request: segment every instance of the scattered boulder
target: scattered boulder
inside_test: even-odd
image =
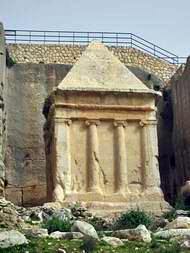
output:
[[[82,221],[75,221],[72,227],[71,228],[71,232],[78,232],[82,233],[85,237],[91,238],[96,240],[100,240],[99,239],[98,235],[94,227],[90,224],[86,222]]]
[[[190,228],[190,218],[188,217],[178,216],[180,217],[178,217],[167,225],[166,228],[167,229],[178,229],[183,228],[187,229]]]
[[[190,229],[169,229],[167,230],[162,230],[155,233],[154,232],[154,236],[157,238],[164,239],[169,239],[175,237],[190,237]]]
[[[35,237],[39,237],[43,238],[48,237],[48,231],[47,229],[39,228],[26,228],[28,229],[23,229],[23,233],[27,236]]]
[[[56,231],[50,234],[51,239],[52,238],[57,239],[69,239],[67,240],[76,239],[82,239],[84,237],[82,233],[78,232],[64,232]]]
[[[16,245],[18,245],[27,244],[28,242],[25,236],[21,233],[15,230],[10,230],[12,231],[6,231],[0,232],[0,248],[7,248],[12,247]]]
[[[58,249],[57,253],[67,253],[65,249]]]
[[[147,243],[151,242],[151,234],[144,225],[139,225],[137,228],[133,229],[131,229],[117,230],[113,232],[113,236],[114,236],[121,239],[127,239],[131,241],[138,241],[147,242]]]
[[[190,249],[190,240],[187,239],[183,241],[182,242],[180,245],[181,248],[186,249]]]
[[[177,216],[189,216],[190,215],[190,211],[182,210],[176,210],[175,212]]]
[[[113,237],[106,237],[106,236],[102,238],[102,241],[106,242],[108,245],[115,247],[124,245],[124,244],[119,238]]]

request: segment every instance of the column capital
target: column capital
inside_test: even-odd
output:
[[[142,127],[146,127],[144,126],[148,125],[148,121],[144,120],[141,120],[139,123],[139,125]]]
[[[55,118],[55,122],[58,123],[64,123],[69,126],[72,124],[72,120],[70,119],[59,118]]]
[[[125,128],[127,125],[128,124],[127,121],[121,120],[115,120],[113,123],[115,127],[123,126]]]
[[[94,125],[98,126],[99,124],[100,126],[100,121],[98,120],[86,120],[85,123],[87,126]]]
[[[157,125],[157,120],[141,120],[139,123],[140,126],[143,127],[149,125]]]

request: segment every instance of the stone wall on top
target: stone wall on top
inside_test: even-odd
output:
[[[86,47],[82,45],[67,45],[29,44],[8,44],[7,47],[10,57],[17,63],[29,63],[60,64],[69,64],[73,65],[79,58]],[[169,80],[172,75],[176,72],[178,66],[174,65],[150,55],[143,52],[135,48],[110,46],[109,48],[120,60],[120,61],[129,66],[137,66],[141,68],[150,73],[155,75],[162,80],[165,81]]]

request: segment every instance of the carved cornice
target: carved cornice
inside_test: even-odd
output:
[[[135,111],[155,111],[156,107],[146,106],[142,106],[124,105],[106,105],[88,104],[83,104],[65,103],[58,103],[54,106],[58,108],[60,107],[65,108],[76,109],[97,110],[118,110]]]

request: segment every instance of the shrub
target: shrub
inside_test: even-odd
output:
[[[115,229],[135,228],[139,225],[141,224],[146,226],[148,228],[152,225],[153,221],[153,217],[145,212],[141,210],[137,209],[138,210],[133,210],[127,211],[127,212],[122,214],[116,221],[115,225],[114,226]]]
[[[48,230],[48,232],[51,233],[55,231],[65,232],[69,232],[71,229],[72,223],[70,219],[61,219],[58,217],[52,217],[43,224],[43,228],[49,229]]]

